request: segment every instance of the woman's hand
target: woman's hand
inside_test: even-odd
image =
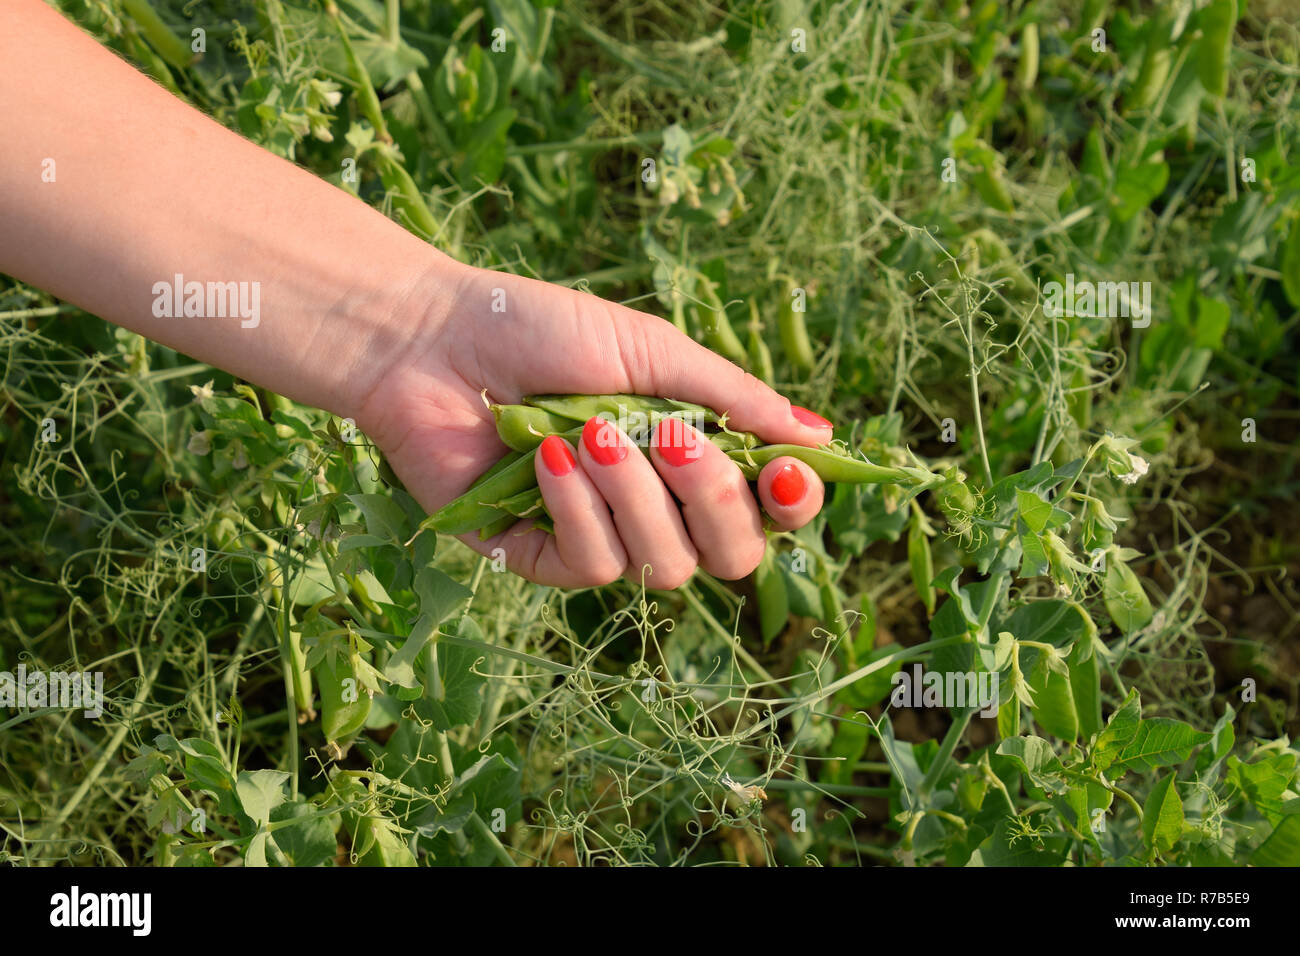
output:
[[[480,393],[506,403],[537,393],[641,393],[692,401],[730,414],[731,423],[768,441],[815,445],[830,440],[830,424],[796,417],[785,399],[657,318],[559,287],[459,265],[345,192],[240,138],[173,97],[37,0],[6,6],[6,30],[0,32],[0,90],[7,105],[7,137],[0,145],[0,269],[134,331],[293,398],[353,418],[384,449],[397,473],[424,507],[433,509],[459,495],[504,452]],[[755,568],[765,544],[757,506],[738,469],[706,441],[688,456],[690,433],[660,435],[648,458],[618,435],[594,428],[578,449],[553,440],[537,458],[539,484],[557,533],[509,531],[484,543],[467,536],[467,544],[485,554],[503,546],[510,569],[539,582],[572,587],[605,583],[623,575],[661,589],[679,586],[698,565],[722,577],[740,577]],[[245,283],[260,290],[258,321],[157,313],[154,288],[178,275],[200,282]],[[822,505],[823,487],[809,467],[790,459],[770,463],[758,482],[764,507],[782,528],[802,526]],[[41,179],[42,157],[57,157],[57,180]]]
[[[458,496],[505,452],[482,394],[507,405],[534,393],[650,394],[697,403],[728,414],[730,425],[772,442],[821,445],[831,440],[831,424],[791,403],[755,378],[692,340],[662,319],[556,285],[465,266],[447,266],[458,274],[443,287],[456,290],[438,306],[394,324],[407,339],[401,353],[375,381],[357,416],[361,428],[376,441],[409,491],[430,511]],[[655,430],[647,456],[613,424],[593,418],[576,447],[558,436],[547,438],[536,457],[538,484],[555,529],[554,536],[523,523],[484,542],[471,533],[461,539],[483,555],[503,547],[508,568],[536,582],[566,587],[596,586],[623,576],[661,590],[681,586],[698,566],[719,577],[733,579],[752,573],[763,553],[765,541],[759,506],[737,466],[688,424],[667,420]],[[810,467],[790,457],[768,463],[757,482],[762,506],[782,530],[801,527],[823,504],[824,486]]]

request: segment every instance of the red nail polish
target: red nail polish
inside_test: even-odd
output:
[[[539,448],[539,453],[546,468],[553,476],[560,477],[566,475],[573,471],[576,465],[575,459],[566,442],[557,435],[551,435],[544,439]]]
[[[654,443],[662,458],[669,464],[676,468],[701,459],[701,451],[692,430],[687,428],[681,420],[671,417],[661,421],[655,432]]]
[[[592,458],[597,464],[610,465],[619,463],[627,456],[628,450],[617,430],[605,418],[593,417],[585,424],[582,435],[584,445]]]
[[[815,428],[833,428],[832,423],[807,409],[797,406],[791,406],[791,411],[794,418],[802,424]]]
[[[773,478],[770,487],[772,498],[779,504],[783,506],[792,506],[802,499],[806,490],[806,480],[801,470],[791,462],[781,468]]]

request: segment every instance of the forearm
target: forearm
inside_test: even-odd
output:
[[[406,348],[399,316],[447,306],[459,269],[451,260],[350,195],[237,136],[166,92],[37,0],[15,0],[0,15],[0,102],[5,103],[6,129],[0,145],[0,269],[126,328],[299,400],[343,414],[354,414],[383,371]],[[246,307],[256,294],[257,315],[226,305],[226,318],[207,315],[208,297],[203,295],[203,317],[185,315],[185,288],[179,302],[170,291],[179,274],[185,283],[221,283],[214,304],[222,306],[227,283],[243,284]]]

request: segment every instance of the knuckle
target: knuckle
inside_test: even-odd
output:
[[[718,556],[711,562],[710,573],[724,580],[738,580],[751,575],[761,562],[766,546],[765,537],[750,538],[731,548],[724,554]]]
[[[742,490],[734,481],[726,481],[715,487],[713,494],[713,505],[720,507],[729,506],[741,499]]]
[[[605,558],[591,562],[583,570],[581,576],[594,587],[603,587],[616,581],[622,577],[626,569],[626,564],[613,555],[609,555]]]
[[[651,573],[647,583],[653,587],[665,590],[673,590],[679,588],[689,580],[696,570],[696,563],[693,559],[683,558],[677,560],[661,562],[652,566]]]

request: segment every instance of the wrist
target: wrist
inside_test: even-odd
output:
[[[385,293],[368,300],[363,307],[362,334],[351,351],[351,357],[339,388],[324,407],[343,417],[351,417],[365,435],[384,447],[397,437],[401,416],[392,404],[398,394],[411,395],[402,383],[409,383],[413,375],[428,374],[444,351],[445,330],[467,283],[476,270],[422,243],[422,251],[417,260],[389,268],[381,283]]]

